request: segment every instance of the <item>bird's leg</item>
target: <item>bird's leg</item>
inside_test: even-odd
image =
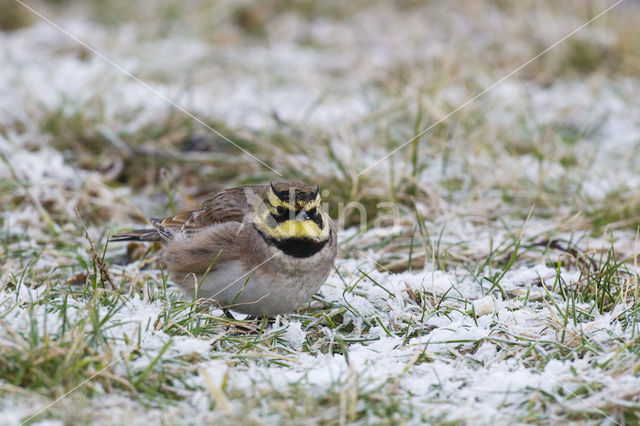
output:
[[[264,316],[260,317],[252,315],[247,316],[243,321],[255,324],[248,324],[250,325],[239,324],[240,320],[236,319],[228,309],[223,309],[224,315],[233,321],[232,325],[241,333],[246,334],[256,334],[267,328],[271,326],[275,323],[275,317]]]
[[[238,331],[233,334],[256,334],[260,332],[260,328],[252,324],[246,325],[240,323],[240,320],[236,319],[228,309],[223,308],[224,315],[233,321],[228,324],[233,327]],[[253,317],[249,315],[244,321],[248,321],[253,322]]]

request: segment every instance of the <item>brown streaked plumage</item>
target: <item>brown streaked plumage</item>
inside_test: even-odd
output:
[[[162,241],[166,244],[162,257],[173,279],[192,295],[209,298],[218,302],[220,306],[255,315],[273,315],[293,311],[305,303],[322,284],[328,275],[336,255],[337,236],[333,222],[320,207],[319,188],[299,182],[279,182],[272,184],[240,186],[212,194],[199,208],[162,219],[150,219],[154,229],[142,229],[115,234],[111,241]]]

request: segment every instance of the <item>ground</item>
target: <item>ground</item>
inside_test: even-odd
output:
[[[399,1],[148,1],[132,2],[0,0],[0,367],[0,424],[105,424],[419,424],[637,424],[640,416],[638,241],[640,218],[640,4],[635,1]],[[272,322],[225,317],[221,311],[188,298],[157,263],[158,247],[107,243],[109,234],[144,225],[146,218],[195,207],[211,190],[285,178],[320,184],[325,205],[339,227],[339,253],[331,276],[306,307]]]

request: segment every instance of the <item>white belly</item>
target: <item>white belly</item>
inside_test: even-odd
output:
[[[304,305],[318,289],[327,277],[328,273],[312,274],[307,276],[280,274],[275,278],[272,274],[268,276],[258,269],[248,274],[245,266],[241,262],[227,262],[215,271],[210,271],[204,279],[199,279],[198,298],[209,298],[215,301],[220,307],[258,316],[263,314],[274,315],[281,313],[290,312]],[[193,296],[193,287],[191,287],[191,296]]]

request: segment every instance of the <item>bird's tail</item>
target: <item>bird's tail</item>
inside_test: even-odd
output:
[[[162,238],[157,229],[138,229],[136,230],[128,231],[115,234],[109,240],[113,242],[136,241],[142,241],[146,242],[157,241],[162,241]]]

